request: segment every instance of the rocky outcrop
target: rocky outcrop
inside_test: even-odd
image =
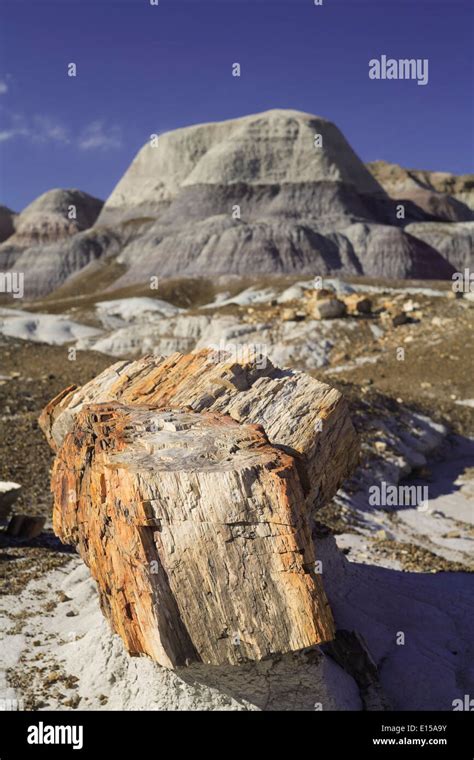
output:
[[[137,233],[123,248],[117,261],[127,270],[115,283],[116,288],[147,281],[152,276],[219,274],[310,273],[328,274],[338,272],[356,275],[411,277],[429,276],[442,279],[452,272],[439,255],[416,240],[407,238],[399,227],[395,203],[367,171],[334,124],[324,119],[297,111],[275,110],[220,123],[199,125],[160,135],[158,143],[144,146],[107,201],[98,222],[108,224],[125,223],[137,226]],[[433,209],[425,211],[412,202],[407,207],[406,223],[431,219]],[[419,266],[419,260],[430,257],[430,266]],[[390,250],[390,262],[379,252]],[[369,231],[362,239],[358,227]]]
[[[171,276],[177,274],[228,273],[303,272],[363,274],[373,276],[446,278],[452,271],[437,252],[404,235],[394,199],[407,198],[405,223],[435,220],[465,221],[473,217],[471,211],[458,200],[412,179],[407,171],[394,187],[388,165],[371,164],[372,178],[337,128],[325,119],[296,111],[275,110],[220,123],[199,125],[163,134],[157,144],[144,146],[103,207],[99,222],[108,224],[129,219],[154,221],[141,235],[124,247],[119,260],[128,269],[117,284],[121,286],[143,281],[154,275]],[[321,145],[315,144],[315,136],[321,136]],[[358,228],[368,231],[362,238]]]
[[[263,426],[270,442],[295,457],[306,498],[313,508],[326,503],[358,461],[357,437],[349,417],[344,399],[339,392],[304,373],[293,370],[281,370],[273,366],[266,356],[255,354],[247,347],[243,346],[238,358],[230,352],[205,349],[187,355],[175,354],[166,358],[151,356],[132,362],[122,361],[113,365],[81,388],[67,388],[46,407],[40,418],[40,425],[53,448],[59,449],[68,433],[73,431],[77,415],[87,405],[115,401],[128,405],[146,403],[151,405],[189,407],[198,412],[207,411],[227,415],[242,424],[258,424]]]
[[[78,190],[56,190],[46,192],[36,199],[14,218],[14,233],[6,236],[5,241],[0,246],[0,270],[16,269],[25,275],[24,296],[33,298],[47,293],[54,289],[72,274],[102,254],[110,242],[102,230],[83,233],[94,224],[103,205],[102,201]]]
[[[9,242],[19,246],[26,247],[36,244],[48,244],[75,234],[92,226],[96,220],[103,205],[102,201],[79,190],[72,190],[54,189],[43,194],[36,199],[15,218],[15,235]]]
[[[149,227],[145,233],[124,246],[117,260],[127,271],[114,283],[116,287],[147,281],[154,276],[171,277],[175,275],[198,276],[210,272],[214,274],[280,274],[291,273],[328,275],[335,272],[382,277],[443,279],[449,277],[454,270],[437,250],[404,232],[402,228],[379,223],[369,216],[369,220],[354,222],[349,212],[338,216],[328,199],[327,210],[322,217],[300,218],[269,217],[254,221],[232,219],[230,214],[215,216],[194,224],[188,223],[181,229],[178,220],[171,228],[163,226],[161,221]]]
[[[312,537],[312,509],[330,499],[357,462],[357,439],[340,393],[302,373],[278,370],[256,355],[239,362],[209,350],[162,359],[147,357],[137,362],[116,364],[81,389],[67,389],[44,410],[40,423],[57,453],[52,476],[54,530],[63,542],[75,545],[98,584],[103,612],[132,654],[146,653],[163,666],[173,668],[197,662],[214,665],[239,663],[303,649],[334,638],[334,626],[322,585]]]
[[[115,283],[116,287],[148,281],[151,276],[171,277],[177,274],[188,276],[200,276],[205,273],[246,275],[250,273],[256,274],[313,273],[329,274],[341,270],[353,274],[362,274],[363,267],[354,254],[352,246],[343,241],[341,245],[320,232],[315,222],[301,219],[297,221],[281,218],[263,219],[256,221],[234,220],[229,213],[190,224],[163,228],[161,221],[150,227],[144,236],[139,236],[124,247],[118,259],[119,263],[126,267],[126,273]],[[345,226],[349,221],[349,217],[343,217]]]
[[[450,278],[454,270],[453,266],[434,248],[425,242],[409,234],[404,230],[386,225],[359,223],[350,226],[337,235],[338,240],[344,239],[351,246],[354,253],[361,260],[361,269],[365,275],[376,278],[382,277],[400,279],[408,278],[415,279],[446,279]]]
[[[384,161],[374,161],[366,165],[374,177],[390,197],[397,199],[409,199],[440,221],[468,221],[473,218],[472,212],[474,208],[474,175],[468,174],[459,176],[446,172],[439,172],[420,170],[406,169],[398,165]]]
[[[12,210],[5,206],[0,206],[0,244],[12,235],[14,231],[14,222],[15,214]]]
[[[12,265],[16,271],[24,272],[24,290],[26,298],[36,298],[47,294],[60,286],[68,279],[87,266],[118,253],[120,249],[120,238],[115,232],[102,228],[92,228],[76,234],[67,240],[45,245],[37,244],[19,252]]]
[[[448,195],[431,191],[424,188],[417,188],[404,192],[398,200],[408,200],[426,213],[427,218],[434,222],[466,222],[472,220],[474,216],[473,212],[467,205]]]
[[[238,188],[239,183],[252,187],[261,186],[266,187],[330,181],[354,187],[360,193],[377,193],[381,188],[353,151],[337,127],[326,119],[297,111],[276,109],[262,113],[222,122],[198,125],[172,131],[161,135],[157,143],[150,142],[142,148],[104,206],[98,222],[107,224],[128,218],[156,216],[178,197],[182,189],[204,186],[229,186]],[[321,136],[321,145],[314,143],[317,135]]]
[[[309,518],[295,459],[270,444],[261,426],[242,424],[219,414],[160,409],[153,406],[129,406],[108,403],[83,407],[57,456],[52,477],[55,531],[64,542],[75,544],[99,585],[102,609],[132,654],[146,653],[164,667],[177,667],[197,662],[215,665],[261,659],[273,654],[299,650],[334,638],[333,622],[316,567]]]
[[[461,199],[472,191],[472,178],[408,170],[378,161],[366,168],[335,125],[323,118],[294,110],[277,109],[227,121],[186,127],[157,136],[142,148],[102,208],[100,201],[77,191],[54,190],[41,196],[16,218],[15,232],[0,247],[0,270],[16,268],[25,273],[25,296],[33,299],[62,287],[60,295],[95,291],[100,283],[115,289],[149,283],[151,278],[271,274],[363,275],[372,277],[450,279],[458,247],[465,248],[464,230],[453,225],[468,224],[473,212]],[[437,247],[437,233],[417,238],[406,232],[410,224],[430,224],[453,223],[450,246]],[[404,207],[402,218],[399,213],[400,201]],[[71,206],[76,209],[75,217],[70,215]]]
[[[453,267],[457,271],[462,271],[466,267],[472,267],[474,263],[474,222],[466,222],[462,223],[417,223],[408,225],[406,229],[407,233],[425,242],[438,251]]]

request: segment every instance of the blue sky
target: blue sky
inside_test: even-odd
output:
[[[105,199],[149,135],[189,124],[229,118],[277,107],[294,108],[321,115],[335,122],[364,161],[382,158],[410,167],[462,172],[473,171],[473,117],[472,66],[473,5],[467,0],[323,0],[323,6],[314,6],[314,0],[214,0],[160,0],[156,8],[147,0],[0,0],[0,201],[18,211],[41,193],[54,187],[76,187]],[[429,85],[419,87],[415,81],[373,81],[368,78],[368,60],[383,54],[395,58],[429,58]],[[67,77],[67,63],[77,64],[77,78]],[[241,63],[241,78],[231,77],[233,62]]]

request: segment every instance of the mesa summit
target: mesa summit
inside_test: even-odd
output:
[[[380,60],[374,58],[369,61],[369,78],[374,79],[408,79],[417,80],[417,85],[424,85],[428,84],[429,74],[429,63],[428,59],[398,59],[389,58],[385,55],[381,55]]]

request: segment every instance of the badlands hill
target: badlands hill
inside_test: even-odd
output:
[[[17,215],[4,207],[0,207],[0,218],[2,222],[2,232],[9,217],[9,234],[4,237],[4,244],[0,246],[0,266],[5,267],[10,262],[22,266],[24,271],[31,258],[29,252],[44,260],[44,250],[49,246],[65,240],[90,227],[95,222],[104,202],[81,191],[72,189],[54,189],[41,195]]]
[[[13,222],[15,214],[12,210],[5,206],[0,205],[0,242],[2,242],[12,235],[14,231],[14,226]]]
[[[295,111],[274,110],[252,116],[211,124],[196,125],[167,133],[160,137],[156,145],[151,141],[142,148],[104,206],[99,222],[107,223],[120,219],[158,214],[192,188],[200,187],[200,192],[213,199],[217,188],[232,186],[240,195],[244,184],[250,197],[259,203],[268,188],[330,182],[351,186],[359,193],[377,193],[382,189],[355,154],[339,130],[327,120]],[[318,134],[322,136],[322,147],[315,147],[315,138]]]
[[[31,296],[49,292],[66,280],[69,276],[85,266],[101,250],[90,233],[80,234],[92,227],[103,205],[102,201],[84,192],[73,189],[54,189],[41,195],[25,208],[20,214],[11,217],[11,232],[0,246],[0,270],[13,270],[25,273],[25,292]]]
[[[445,200],[447,207],[453,199],[474,210],[474,175],[468,174],[457,176],[447,172],[440,172],[412,169],[406,169],[398,165],[384,161],[374,161],[366,165],[374,177],[391,197],[398,198],[406,198],[416,191],[424,191],[431,194],[445,196],[440,201]],[[463,214],[462,209],[456,204],[452,204]]]
[[[100,211],[100,202],[84,195],[81,209],[88,209],[74,227],[64,217],[64,206],[56,195],[72,191],[54,191],[31,204],[15,221],[15,234],[0,246],[0,265],[26,272],[25,291],[28,297],[42,296],[64,284],[76,292],[106,286],[115,288],[149,282],[149,277],[277,274],[337,274],[403,278],[436,279],[450,278],[452,272],[472,257],[473,213],[461,198],[467,199],[468,179],[431,179],[403,176],[393,192],[393,171],[380,164],[365,166],[335,125],[323,118],[292,110],[275,110],[218,123],[197,125],[168,132],[144,145]],[[54,202],[54,222],[49,205],[43,201],[49,194]]]

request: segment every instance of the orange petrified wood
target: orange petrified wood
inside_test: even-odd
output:
[[[199,412],[210,411],[228,415],[239,422],[262,424],[271,443],[280,447],[295,457],[308,504],[315,510],[330,500],[345,477],[351,474],[358,460],[359,445],[344,399],[338,391],[302,372],[275,368],[268,359],[250,355],[246,362],[237,362],[230,354],[205,349],[184,355],[177,353],[168,357],[146,356],[138,360],[117,362],[81,388],[69,387],[50,402],[40,417],[40,424],[53,448],[57,449],[73,426],[76,415],[84,405],[115,400],[130,405],[143,403],[189,407]]]
[[[309,514],[294,458],[271,445],[260,425],[240,424],[223,414],[110,402],[85,406],[76,415],[73,430],[67,434],[55,460],[52,482],[54,497],[54,530],[64,542],[75,544],[98,584],[103,611],[132,654],[146,653],[165,667],[177,667],[195,661],[216,664],[235,663],[308,647],[333,638],[333,619],[316,569]]]
[[[193,353],[118,362],[81,388],[68,387],[45,408],[39,422],[57,454],[53,472],[54,528],[62,540],[75,545],[98,584],[103,611],[132,654],[146,653],[166,667],[177,667],[194,661],[216,664],[257,660],[273,654],[299,650],[331,639],[335,630],[316,564],[311,529],[313,511],[330,499],[358,461],[358,442],[341,393],[299,371],[280,369],[252,354],[243,363],[224,353],[206,349]]]

